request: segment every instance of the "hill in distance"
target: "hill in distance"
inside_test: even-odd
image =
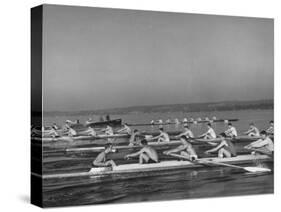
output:
[[[231,101],[219,102],[199,103],[179,104],[163,105],[141,106],[135,106],[119,108],[106,109],[98,110],[76,111],[48,111],[44,112],[44,115],[49,116],[55,116],[76,115],[86,115],[90,114],[97,115],[103,115],[108,114],[113,115],[134,113],[138,113],[171,112],[189,112],[212,111],[219,111],[238,110],[261,109],[273,109],[274,105],[274,100],[257,100],[255,101]]]

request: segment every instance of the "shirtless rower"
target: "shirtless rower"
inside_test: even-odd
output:
[[[208,123],[207,126],[208,129],[207,132],[206,132],[199,136],[197,137],[203,137],[205,139],[214,139],[216,138],[216,134],[214,130],[211,125],[211,123]]]
[[[54,130],[58,130],[59,128],[56,123],[53,123],[52,128],[54,128]]]
[[[180,124],[180,122],[178,118],[175,118],[175,124],[178,125]]]
[[[55,126],[52,126],[50,131],[49,134],[51,137],[59,137],[59,135]]]
[[[88,118],[88,119],[85,123],[86,125],[92,123],[93,122],[92,118]]]
[[[237,135],[237,131],[236,128],[231,124],[233,123],[228,123],[228,129],[223,133],[225,133],[227,137],[233,138],[237,137],[238,133]]]
[[[128,125],[126,122],[123,126],[124,127],[119,130],[118,129],[118,133],[124,133],[130,135],[132,134],[132,130]]]
[[[178,138],[182,137],[180,136],[185,136],[187,138],[194,138],[194,136],[193,132],[192,132],[187,124],[186,125],[185,123],[183,132],[176,136]]]
[[[187,157],[191,161],[197,160],[198,158],[198,157],[195,150],[194,149],[191,144],[183,134],[180,138],[181,144],[181,145],[176,148],[166,151],[163,152],[163,154],[170,155],[168,154],[175,153],[180,153],[180,155]]]
[[[250,123],[249,125],[250,127],[248,131],[244,132],[244,134],[245,134],[252,137],[253,136],[258,136],[256,137],[260,136],[260,134],[259,129],[253,124],[255,123]]]
[[[274,135],[274,124],[273,120],[269,122],[270,124],[270,126],[266,131],[268,135]]]
[[[107,160],[107,158],[106,158],[109,153],[112,152],[112,146],[111,144],[107,144],[105,147],[105,150],[98,155],[93,162],[93,166],[98,167],[107,167],[111,166],[112,167],[116,166],[115,162],[112,160]]]
[[[157,163],[159,162],[158,157],[158,155],[155,149],[148,145],[148,143],[146,139],[144,139],[141,141],[142,147],[143,145],[142,149],[137,152],[130,154],[126,155],[125,158],[126,159],[128,159],[134,157],[139,157],[139,162],[140,164],[147,163]]]
[[[89,126],[86,132],[84,132],[88,135],[93,136],[97,136],[97,133],[93,127]]]
[[[274,150],[274,146],[273,142],[269,137],[266,132],[266,131],[262,130],[260,134],[261,138],[256,141],[255,141],[244,147],[246,149],[253,150],[253,154],[257,152],[259,153],[272,154]]]
[[[226,139],[227,135],[225,133],[221,133],[219,137],[222,139],[220,143],[215,147],[211,149],[206,151],[205,153],[207,154],[211,153],[216,152],[218,153],[218,157],[221,158],[225,157],[227,158],[232,157],[236,157],[237,155],[236,150],[233,144],[230,140]]]
[[[67,126],[68,136],[72,137],[77,135],[77,133],[71,126],[67,125],[65,126]]]
[[[104,131],[106,135],[114,135],[114,133],[113,129],[110,125],[106,125],[108,126],[103,130],[101,131]]]
[[[136,129],[135,128],[130,136],[129,141],[129,146],[139,145],[140,143],[140,132]]]
[[[160,134],[157,136],[151,138],[151,140],[156,140],[156,138],[158,142],[169,142],[170,140],[168,133],[165,132],[163,128],[159,128],[159,130]]]

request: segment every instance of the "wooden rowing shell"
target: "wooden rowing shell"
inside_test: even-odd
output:
[[[120,165],[112,168],[107,167],[93,168],[87,172],[70,173],[54,174],[45,174],[42,176],[32,172],[32,174],[42,178],[46,180],[51,179],[65,178],[78,177],[87,177],[115,175],[119,176],[127,173],[137,173],[135,174],[142,173],[156,173],[161,174],[161,171],[167,170],[186,169],[194,169],[206,166],[199,162],[182,161],[174,160],[169,161],[161,161],[160,163],[140,164],[137,163]],[[240,156],[229,158],[205,158],[204,161],[210,161],[219,163],[232,164],[238,165],[251,163],[253,161],[270,162],[272,161],[272,157],[265,155],[240,155]],[[215,166],[217,165],[212,165]]]

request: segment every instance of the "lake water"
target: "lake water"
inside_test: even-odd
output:
[[[43,187],[43,192],[44,206],[58,206],[109,203],[144,201],[210,197],[238,195],[260,194],[273,193],[273,172],[262,174],[251,174],[240,171],[227,168],[215,167],[192,170],[177,170],[160,172],[147,175],[144,173],[138,173],[138,175],[116,176],[110,176],[99,178],[80,177],[78,178],[44,180]],[[273,119],[273,110],[245,110],[243,111],[201,112],[184,114],[180,112],[174,113],[155,113],[115,115],[110,118],[122,118],[123,122],[132,123],[148,123],[152,120],[162,119],[164,120],[177,118],[182,119],[186,117],[200,118],[216,116],[218,119],[239,118],[238,122],[232,123],[237,129],[239,134],[248,129],[249,122],[254,122],[258,128],[263,129],[268,127],[268,122]],[[59,150],[51,153],[43,152],[43,173],[50,174],[88,171],[91,167],[91,163],[95,156],[93,153],[84,153],[74,154]],[[55,122],[62,125],[66,119],[74,120],[78,119],[82,122],[88,119],[88,116],[74,116],[66,117],[61,116],[57,117],[44,117],[44,124],[49,125]],[[196,135],[203,133],[206,129],[206,124],[194,124],[190,126]],[[260,164],[259,161],[255,161],[247,166],[261,166],[273,169],[273,162]],[[226,128],[226,123],[214,123],[213,126],[217,132],[223,132]],[[152,131],[156,131],[158,127],[136,127],[141,130]],[[181,130],[181,126],[177,127],[173,126],[167,126],[166,130]],[[119,163],[126,163],[126,161],[122,161]]]

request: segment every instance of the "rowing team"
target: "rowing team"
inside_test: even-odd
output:
[[[193,122],[200,121],[198,122],[203,121],[214,121],[218,119],[215,116],[211,119],[210,119],[207,117],[206,117],[203,119],[199,118],[195,119],[191,118],[189,119],[185,118],[181,121],[178,118],[174,119],[174,123],[176,124],[180,124],[181,122],[183,123]],[[151,125],[158,124],[164,124],[164,121],[161,119],[159,119],[156,123],[153,119],[150,123]],[[167,124],[172,123],[171,119],[168,118],[165,122]]]
[[[130,144],[132,145],[137,144],[137,139],[140,134],[138,130],[136,128],[132,133],[132,130],[125,124],[123,129],[122,129],[118,132],[125,132],[131,136],[130,139]],[[207,131],[204,133],[198,136],[197,138],[209,139],[213,139],[217,138],[216,132],[215,131],[212,127],[211,123],[207,123]],[[150,140],[156,140],[159,142],[169,142],[170,138],[167,132],[166,133],[162,127],[160,127],[159,130],[159,134],[158,136],[147,138]],[[260,136],[260,132],[258,128],[253,124],[255,123],[250,123],[250,125],[249,129],[245,132],[243,134],[253,137],[258,137]],[[228,123],[228,127],[226,131],[224,132],[228,138],[234,138],[238,136],[238,134],[236,128],[231,124],[233,123]],[[174,137],[178,138],[181,136],[185,136],[188,138],[194,138],[194,133],[190,130],[188,124],[184,125],[184,129],[183,132],[176,136]],[[274,133],[274,128],[273,121],[270,121],[270,127],[265,132],[269,135],[273,135]]]
[[[228,158],[237,156],[236,149],[233,143],[228,139],[226,133],[221,133],[219,137],[221,138],[220,143],[208,143],[214,147],[206,151],[205,154],[216,153],[220,159],[224,157]],[[157,151],[153,147],[148,145],[148,141],[144,138],[141,142],[142,149],[134,153],[126,155],[125,158],[126,159],[137,157],[139,160],[139,164],[150,163],[159,163],[159,157]],[[181,144],[177,147],[163,152],[163,154],[170,155],[178,153],[185,158],[191,161],[195,161],[198,159],[198,155],[192,145],[192,139],[188,138],[184,135],[181,135],[180,138]],[[251,143],[243,148],[252,151],[252,154],[265,154],[272,155],[274,150],[274,146],[272,140],[268,136],[265,130],[260,133],[261,139]],[[93,167],[101,167],[116,166],[116,163],[112,160],[107,160],[107,154],[114,151],[112,144],[107,144],[105,150],[99,154],[93,162]]]

